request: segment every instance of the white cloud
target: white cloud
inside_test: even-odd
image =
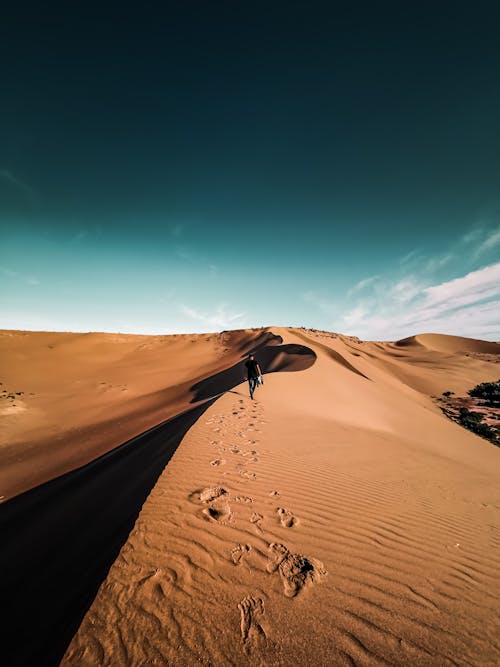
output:
[[[347,313],[342,317],[343,320],[347,326],[354,326],[359,323],[362,322],[365,315],[369,312],[365,305],[360,304]]]
[[[341,319],[350,329],[345,333],[353,333],[363,338],[374,339],[394,339],[424,332],[436,332],[484,338],[496,339],[500,338],[500,262],[452,280],[429,286],[419,286],[414,278],[405,292],[404,281],[400,281],[384,290],[382,299],[376,296],[369,302],[360,303],[345,314]],[[405,297],[401,300],[401,293],[405,293]],[[411,298],[406,297],[411,293]]]
[[[217,330],[229,328],[244,317],[245,313],[235,313],[229,311],[226,304],[219,304],[213,312],[206,313],[185,304],[180,304],[179,306],[181,311],[190,318],[199,322],[211,328],[215,328]]]
[[[434,306],[439,305],[449,309],[461,307],[497,296],[500,297],[500,262],[476,271],[471,272],[464,276],[435,286],[428,287],[425,291],[427,304]]]

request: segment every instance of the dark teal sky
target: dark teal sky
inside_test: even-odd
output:
[[[169,2],[143,5],[33,4],[5,12],[0,29],[2,82],[0,113],[0,327],[153,332],[192,331],[272,324],[311,326],[382,339],[431,330],[499,339],[500,181],[500,52],[498,3],[310,3]]]

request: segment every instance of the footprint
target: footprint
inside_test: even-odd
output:
[[[218,523],[228,523],[232,520],[233,514],[228,503],[220,506],[211,505],[205,509],[203,511],[204,516],[210,520],[214,521]]]
[[[286,509],[279,507],[276,511],[280,519],[281,525],[284,527],[292,527],[298,523],[298,519],[293,515],[293,513]]]
[[[241,615],[241,625],[240,623],[242,642],[244,644],[257,642],[261,643],[266,641],[266,634],[258,619],[264,614],[264,603],[262,598],[255,598],[251,596],[245,596],[238,605]]]
[[[277,569],[281,577],[284,589],[284,593],[286,597],[295,597],[305,585],[320,580],[322,576],[327,574],[323,564],[317,559],[309,558],[297,553],[291,553],[285,545],[277,543],[273,543],[269,545],[270,559],[266,569],[270,573],[274,573]]]
[[[229,492],[225,488],[217,486],[219,487],[208,488],[204,489],[200,494],[199,498],[201,502],[209,503],[223,495],[227,494]]]
[[[255,512],[251,515],[250,520],[251,524],[252,522],[262,533],[262,528],[260,524],[264,517],[260,514]]]
[[[223,459],[215,459],[210,462],[211,465],[215,467],[218,466],[223,465],[227,462]]]
[[[269,493],[269,496],[274,497],[278,497],[280,496],[280,492],[278,490],[274,490]]]
[[[257,477],[255,473],[245,470],[240,470],[238,471],[240,475],[240,476],[253,480],[255,480]]]
[[[238,496],[234,498],[235,503],[236,502],[243,503],[252,503],[254,499],[248,496]]]
[[[232,560],[235,565],[239,565],[243,561],[245,556],[251,551],[252,547],[248,544],[243,545],[238,543],[231,551],[231,556]]]

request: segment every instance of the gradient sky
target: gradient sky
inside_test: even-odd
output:
[[[500,340],[500,7],[497,2],[342,3],[294,2],[190,2],[96,6],[89,3],[33,4],[3,11],[1,26],[0,183],[0,328],[171,333],[272,325],[309,326],[376,339],[392,339],[420,332],[433,331]]]

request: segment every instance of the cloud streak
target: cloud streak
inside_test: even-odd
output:
[[[201,323],[210,328],[216,330],[226,329],[233,326],[244,317],[245,313],[231,312],[228,309],[227,304],[218,304],[213,312],[203,312],[186,304],[179,304],[180,311],[191,319]]]
[[[26,183],[14,175],[10,170],[4,169],[0,169],[0,180],[10,186],[30,196],[34,194],[34,190]]]

